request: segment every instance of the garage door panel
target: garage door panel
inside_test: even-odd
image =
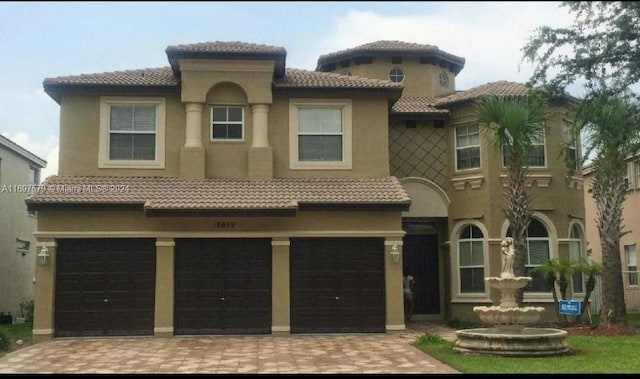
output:
[[[385,328],[384,257],[384,240],[380,238],[301,238],[291,240],[290,260],[291,288],[291,332],[296,333],[384,332]]]
[[[63,239],[58,241],[58,252],[56,262],[55,330],[57,336],[142,335],[153,334],[155,278],[155,240],[149,239]],[[140,316],[132,317],[132,311],[140,311]],[[74,291],[69,290],[71,286],[76,286]]]
[[[185,239],[176,241],[175,334],[235,334],[270,333],[271,325],[271,244],[269,239]],[[189,296],[192,300],[186,301],[179,298]],[[186,281],[185,277],[192,278]]]

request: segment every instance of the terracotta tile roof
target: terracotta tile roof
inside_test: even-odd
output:
[[[329,207],[334,206],[389,207],[401,210],[409,209],[410,199],[400,183],[395,177],[359,178],[277,178],[266,181],[253,181],[243,178],[215,178],[200,180],[188,180],[171,177],[66,177],[52,176],[47,179],[37,191],[29,195],[26,201],[31,210],[49,206],[85,205],[89,206],[112,205],[133,205],[143,207],[147,212],[194,211],[244,211],[276,210],[294,212],[306,206]]]
[[[392,113],[423,113],[442,114],[444,115],[449,114],[449,110],[445,109],[439,109],[435,108],[435,104],[438,100],[438,98],[430,97],[406,97],[402,96],[392,107]]]
[[[71,76],[48,78],[44,79],[44,84],[45,88],[52,85],[98,85],[121,86],[147,86],[152,87],[157,86],[162,87],[173,86],[177,86],[178,82],[170,67],[163,67],[161,68],[149,68],[134,70],[119,71],[77,75]]]
[[[505,81],[499,81],[495,82],[484,84],[465,91],[461,91],[445,97],[439,98],[435,104],[436,107],[440,107],[462,102],[476,99],[488,96],[518,96],[527,95],[529,91],[528,87],[521,83]]]
[[[390,55],[431,57],[443,59],[449,63],[453,64],[452,71],[457,73],[464,67],[465,59],[443,51],[434,45],[412,43],[394,40],[382,40],[361,45],[351,48],[327,54],[321,55],[318,60],[317,69],[321,69],[325,65],[330,63],[368,54],[375,55]]]
[[[330,88],[389,89],[394,89],[401,90],[404,86],[400,83],[396,83],[386,80],[373,79],[355,76],[350,76],[338,74],[287,68],[285,76],[274,80],[274,86],[278,88]]]
[[[283,47],[249,43],[237,41],[233,41],[229,42],[225,41],[216,41],[214,42],[208,42],[189,44],[173,45],[166,47],[166,52],[196,52],[219,53],[235,53],[258,54],[273,54],[286,53],[286,49]]]

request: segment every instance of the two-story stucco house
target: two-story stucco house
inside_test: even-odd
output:
[[[640,311],[640,289],[638,277],[640,273],[638,269],[638,249],[640,242],[640,155],[627,158],[627,172],[625,178],[627,190],[626,198],[623,204],[622,215],[624,228],[620,240],[621,266],[626,307],[628,312],[635,312]],[[592,186],[595,174],[591,165],[587,165],[583,171],[585,182],[585,214],[587,222],[586,228],[587,234],[587,247],[593,260],[602,263],[602,246],[596,223],[597,213],[596,204],[591,193]]]
[[[36,228],[35,215],[28,213],[24,201],[27,196],[40,182],[40,170],[46,166],[47,162],[21,146],[4,136],[0,135],[0,312],[11,313],[14,323],[16,317],[21,317],[21,310],[20,303],[23,299],[32,301],[34,293],[34,272],[36,248],[36,241],[33,234]]]
[[[473,111],[474,101],[486,95],[526,95],[524,84],[504,82],[491,83],[466,91],[455,91],[455,78],[465,61],[434,46],[392,41],[381,41],[319,57],[316,72],[287,68],[285,48],[236,42],[211,42],[167,47],[168,67],[45,79],[45,91],[61,105],[60,174],[45,183],[50,190],[32,195],[26,203],[38,213],[38,241],[50,254],[49,264],[38,266],[34,334],[40,337],[77,335],[380,332],[404,329],[403,274],[416,278],[416,316],[443,319],[475,317],[470,308],[494,298],[482,277],[499,273],[499,242],[509,231],[502,209],[503,171],[501,153],[478,128]],[[547,129],[531,159],[531,183],[536,199],[536,218],[529,230],[529,267],[534,267],[546,259],[569,253],[572,229],[583,231],[584,209],[580,177],[567,185],[562,164],[556,160],[565,132],[560,122],[566,107],[554,103]],[[536,280],[526,299],[549,303],[550,295]]]

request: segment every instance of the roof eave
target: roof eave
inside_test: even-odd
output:
[[[83,92],[123,92],[144,93],[171,92],[180,92],[180,84],[170,85],[124,85],[102,84],[86,84],[64,83],[49,83],[45,82],[43,85],[45,93],[46,93],[55,101],[59,104],[61,97],[64,93],[76,91]]]
[[[381,51],[358,51],[348,52],[338,55],[328,57],[322,56],[318,59],[316,71],[325,71],[326,66],[337,63],[344,60],[349,60],[358,57],[366,56],[377,57],[389,57],[393,56],[412,57],[416,57],[428,59],[430,58],[439,60],[449,64],[449,68],[454,74],[458,74],[464,67],[466,61],[465,58],[454,56],[439,50],[435,51],[425,51],[387,50]]]
[[[179,59],[209,59],[232,60],[271,60],[275,61],[274,77],[282,77],[285,75],[286,61],[286,51],[278,53],[248,53],[226,52],[214,52],[192,51],[173,51],[167,48],[166,52],[171,68],[175,76],[180,77]]]

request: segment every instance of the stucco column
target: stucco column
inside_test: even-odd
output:
[[[402,241],[402,237],[387,237],[385,240],[384,260],[385,264],[385,286],[386,308],[386,331],[405,330],[404,315],[403,275]],[[401,254],[398,262],[394,262],[390,253],[395,243]]]
[[[276,239],[272,240],[272,334],[277,335],[290,334],[290,273],[289,268],[290,242],[288,238]]]
[[[269,147],[268,134],[268,123],[269,105],[265,104],[252,104],[253,120],[253,136],[252,147]]]
[[[34,308],[33,335],[34,343],[52,338],[54,331],[54,303],[55,281],[56,251],[56,244],[55,240],[49,239],[42,239],[37,242],[35,258],[36,259],[35,274],[36,281],[34,291]],[[37,256],[45,245],[49,255],[46,264],[42,264],[41,259]]]
[[[203,104],[191,102],[185,104],[186,116],[186,136],[185,147],[202,147],[202,133],[201,129],[202,119]]]
[[[180,177],[187,179],[203,179],[205,175],[205,157],[204,148],[202,142],[202,119],[203,103],[197,102],[189,102],[185,104],[186,117],[185,140],[185,145],[181,147],[180,154]]]
[[[154,335],[158,337],[169,337],[173,336],[174,330],[174,253],[175,243],[173,239],[160,239],[156,240],[156,275],[155,298]]]

